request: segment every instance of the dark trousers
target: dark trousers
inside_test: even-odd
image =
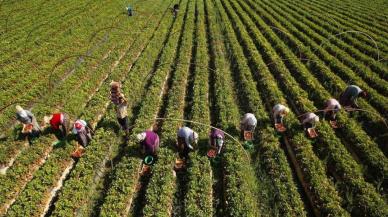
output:
[[[177,138],[178,144],[178,148],[177,146],[178,150],[180,159],[181,158],[186,158],[187,160],[188,156],[188,153],[189,155],[190,150],[185,142],[185,138],[181,137],[179,137]]]
[[[324,114],[325,119],[327,119],[331,121],[335,121],[336,117],[336,112],[332,111],[329,111]]]
[[[304,127],[307,131],[308,128],[312,128],[313,126],[314,125],[310,123],[306,123],[305,122]]]
[[[123,118],[118,118],[118,121],[123,130],[126,131],[129,129],[129,125],[128,118],[127,116]]]

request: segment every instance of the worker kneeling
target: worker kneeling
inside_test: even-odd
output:
[[[276,104],[273,108],[273,115],[274,119],[275,127],[278,132],[284,132],[286,129],[283,123],[283,120],[285,116],[289,113],[289,108],[281,104]]]
[[[73,134],[75,134],[78,143],[77,144],[76,150],[72,153],[72,157],[74,157],[78,158],[82,156],[85,150],[84,150],[90,142],[92,139],[91,131],[89,127],[87,125],[86,121],[80,119],[76,121],[73,126]]]
[[[326,106],[324,110],[324,119],[328,119],[330,123],[330,125],[334,128],[338,128],[338,126],[336,120],[336,115],[339,111],[341,108],[341,106],[339,102],[335,99],[330,99],[326,101]]]
[[[305,115],[303,120],[302,123],[304,127],[305,131],[306,131],[310,138],[314,138],[318,136],[318,135],[315,129],[316,125],[319,121],[319,117],[314,113],[310,112]]]
[[[253,133],[256,127],[257,121],[256,117],[251,113],[246,113],[243,117],[240,123],[240,127],[241,133],[242,138],[246,141],[252,141],[253,139]]]
[[[208,152],[208,156],[212,158],[220,154],[223,146],[224,140],[224,132],[221,130],[212,128],[210,135],[210,148],[211,148]]]
[[[41,130],[41,128],[38,123],[34,115],[28,110],[24,110],[21,106],[17,105],[16,108],[16,116],[17,120],[23,124],[22,134],[25,135],[27,135],[27,137],[30,143],[32,143],[32,139],[40,134]]]
[[[349,85],[341,95],[339,100],[340,104],[346,108],[346,107],[350,107],[352,109],[356,109],[360,107],[357,104],[357,98],[360,96],[366,99],[367,95],[368,94],[359,87],[355,85]]]
[[[51,128],[53,129],[54,133],[58,132],[59,136],[58,137],[59,139],[63,139],[68,135],[70,128],[70,121],[69,116],[65,113],[55,113],[50,116],[45,116],[44,119],[45,124],[50,124]]]

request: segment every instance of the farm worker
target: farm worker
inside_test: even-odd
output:
[[[128,16],[132,16],[133,15],[133,11],[131,6],[129,4],[126,8],[127,10]]]
[[[175,18],[176,17],[178,13],[179,9],[179,4],[174,4],[173,9],[173,13]]]
[[[110,100],[111,100],[113,104],[118,105],[124,100],[124,96],[121,92],[121,84],[118,82],[112,81],[110,85],[111,86],[110,95]]]
[[[366,99],[367,93],[364,91],[359,87],[355,85],[349,85],[341,95],[339,101],[342,106],[347,107],[358,108],[357,102],[357,98],[360,96]]]
[[[335,99],[334,100],[333,98],[326,101],[326,106],[324,110],[324,115],[325,119],[326,117],[331,121],[335,121],[336,117],[336,115],[341,108],[341,106],[339,102]]]
[[[17,120],[23,124],[23,133],[26,133],[32,136],[38,136],[41,130],[41,128],[38,123],[34,115],[28,110],[24,110],[21,106],[17,105],[16,108],[16,116]]]
[[[72,129],[73,134],[76,134],[78,143],[84,148],[87,146],[92,139],[91,132],[90,128],[87,125],[86,121],[79,119],[75,121],[75,122],[73,125],[73,131]]]
[[[194,143],[195,145],[198,141],[198,134],[191,129],[187,127],[180,127],[177,134],[177,143],[179,154],[181,158],[187,158],[191,148],[192,151],[194,149],[192,145]]]
[[[49,123],[51,127],[54,131],[59,131],[61,135],[62,139],[63,138],[67,136],[70,129],[70,120],[68,114],[64,113],[55,113],[49,116],[45,116],[44,119],[45,124],[47,124]]]
[[[273,108],[273,115],[275,124],[283,124],[283,119],[289,112],[289,108],[281,104],[276,104]]]
[[[250,131],[250,132],[254,131],[255,127],[256,127],[257,121],[256,117],[251,113],[246,113],[243,117],[240,123],[241,134],[244,135],[244,131]]]
[[[148,130],[137,135],[137,138],[140,144],[140,147],[142,154],[150,155],[155,156],[157,155],[157,153],[159,146],[159,137],[155,132]]]
[[[127,101],[122,93],[119,93],[117,97],[117,93],[113,94],[111,93],[111,98],[112,102],[116,105],[116,115],[119,123],[122,128],[125,132],[125,139],[128,140],[129,138],[129,124],[127,111],[127,107],[128,105]],[[120,86],[118,82],[112,82],[111,85],[111,91],[113,90],[117,89]]]
[[[223,146],[224,140],[224,132],[221,130],[212,128],[210,135],[210,145],[216,149],[217,150],[217,154],[220,154],[221,150]]]
[[[308,130],[312,128],[313,130],[316,126],[316,123],[320,122],[319,121],[319,117],[314,113],[310,112],[305,115],[303,120],[302,123],[305,129]]]

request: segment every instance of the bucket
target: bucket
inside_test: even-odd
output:
[[[150,165],[154,162],[154,158],[150,155],[149,155],[145,157],[144,160],[144,164],[149,165]]]

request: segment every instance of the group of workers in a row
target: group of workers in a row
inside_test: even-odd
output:
[[[341,105],[347,108],[358,108],[356,99],[360,96],[365,97],[366,93],[357,86],[351,84],[341,95],[338,102],[336,99],[330,99],[326,102],[326,106],[324,110],[324,118],[335,122],[336,114],[341,108]],[[127,112],[127,101],[121,91],[121,84],[118,82],[111,82],[111,90],[110,99],[116,107],[117,118],[120,125],[125,132],[125,137],[128,141],[130,129]],[[177,147],[181,158],[187,158],[189,152],[194,149],[192,145],[198,142],[198,134],[188,127],[180,127],[177,133]],[[39,125],[35,117],[30,111],[26,110],[19,106],[16,106],[16,114],[17,120],[24,124],[22,132],[34,136],[38,136],[42,129]],[[65,138],[70,131],[71,125],[69,116],[65,113],[57,113],[44,117],[44,126],[50,124],[51,128],[59,133],[61,138]],[[148,130],[137,135],[141,150],[143,154],[156,156],[159,146],[159,136],[153,131]],[[72,124],[72,131],[76,136],[78,142],[81,148],[85,148],[92,139],[92,131],[84,120],[78,119]],[[282,104],[278,104],[273,107],[273,115],[275,127],[279,131],[283,131],[283,120],[290,110]],[[223,146],[224,140],[224,132],[216,128],[212,128],[210,135],[210,145],[219,154]],[[247,131],[254,132],[257,122],[255,116],[250,113],[246,113],[243,117],[240,123],[240,127],[242,134]],[[307,132],[310,128],[315,128],[316,124],[319,120],[319,116],[311,112],[304,115],[302,123]]]

